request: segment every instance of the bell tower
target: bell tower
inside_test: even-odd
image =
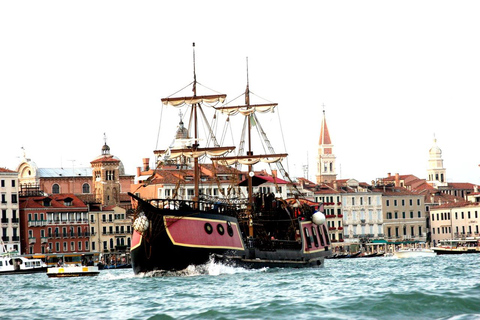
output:
[[[442,151],[437,145],[437,140],[434,135],[434,142],[432,147],[429,151],[429,156],[427,173],[428,179],[427,177],[427,182],[436,188],[443,186],[448,186],[448,183],[446,181],[446,170],[443,166]]]
[[[327,126],[325,114],[325,110],[323,110],[323,115],[321,127],[319,143],[318,148],[317,165],[316,184],[333,182],[337,178],[336,169],[336,158],[333,152],[333,147]]]
[[[92,171],[92,175],[94,190],[96,201],[106,206],[111,205],[117,205],[120,201],[120,182],[119,178],[120,168],[120,161],[110,154],[110,148],[106,142],[106,137],[104,134],[104,144],[102,147],[102,153],[95,160],[91,161]]]

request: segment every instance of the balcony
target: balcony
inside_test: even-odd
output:
[[[336,227],[329,227],[328,229],[329,231],[332,230],[336,230]]]
[[[47,225],[47,221],[45,220],[30,220],[32,221],[28,221],[28,227],[32,227],[45,226]]]
[[[339,229],[337,230],[343,230],[343,227],[341,226],[337,228]]]
[[[1,218],[1,223],[4,224],[8,224],[9,223],[9,219],[7,218]]]
[[[46,237],[41,237],[41,243],[44,244],[48,242],[48,238]]]
[[[28,239],[28,243],[31,244],[35,244],[36,242],[36,238],[34,237],[29,237]]]
[[[18,236],[12,236],[12,242],[16,242],[20,241],[20,237]]]
[[[10,237],[8,236],[2,236],[2,241],[7,242],[11,241],[10,240]]]

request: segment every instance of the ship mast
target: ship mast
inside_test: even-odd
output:
[[[204,116],[202,103],[214,108],[215,104],[224,102],[226,98],[226,94],[197,95],[197,85],[195,59],[195,43],[193,43],[193,78],[192,86],[193,96],[179,97],[169,97],[161,99],[163,105],[167,105],[175,107],[181,107],[186,105],[191,107],[190,113],[189,132],[193,131],[193,142],[191,146],[187,145],[170,147],[166,150],[155,150],[154,153],[157,157],[166,156],[170,159],[174,159],[181,156],[193,158],[194,184],[194,196],[193,200],[199,200],[200,174],[199,158],[205,155],[214,156],[221,156],[235,149],[235,146],[219,146],[213,134],[212,128],[208,127],[208,131],[212,137],[214,143],[214,147],[200,147],[199,127],[198,118],[199,114]]]
[[[249,219],[249,236],[254,237],[252,216],[254,199],[253,198],[253,178],[254,174],[253,169],[253,165],[249,163],[248,168],[248,178],[247,176],[248,182],[248,207],[247,207]],[[245,103],[247,110],[251,110],[250,103],[249,78],[248,69],[248,56],[246,59],[246,64],[247,82],[245,94]],[[251,136],[251,123],[254,112],[247,117],[249,117],[248,122],[248,147],[247,156],[253,156]]]
[[[200,170],[199,169],[199,164],[198,157],[194,157],[194,196],[193,200],[198,202],[199,196],[199,183],[200,179],[199,174]],[[198,142],[198,130],[197,109],[198,105],[199,107],[199,102],[193,104],[192,107],[194,123],[194,143],[192,146],[193,152],[197,151],[199,145]],[[193,43],[193,71],[194,75],[193,88],[193,97],[196,98],[196,85],[197,81],[196,80],[195,57],[195,43]]]

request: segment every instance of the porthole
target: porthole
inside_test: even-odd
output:
[[[233,227],[232,229],[231,223],[229,220],[227,223],[227,232],[230,237],[233,237],[234,232],[233,231]]]
[[[220,235],[224,235],[225,231],[223,225],[219,224],[217,226],[217,230]]]
[[[212,234],[213,230],[213,228],[211,224],[209,223],[205,223],[204,228],[206,233],[208,234]]]

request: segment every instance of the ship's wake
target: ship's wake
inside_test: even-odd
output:
[[[159,270],[141,273],[136,276],[141,277],[181,277],[198,276],[205,275],[216,276],[228,274],[235,274],[257,272],[264,272],[269,268],[265,268],[253,270],[226,264],[216,261],[212,256],[207,263],[200,265],[191,265],[186,268],[182,270],[176,271],[169,271]]]

